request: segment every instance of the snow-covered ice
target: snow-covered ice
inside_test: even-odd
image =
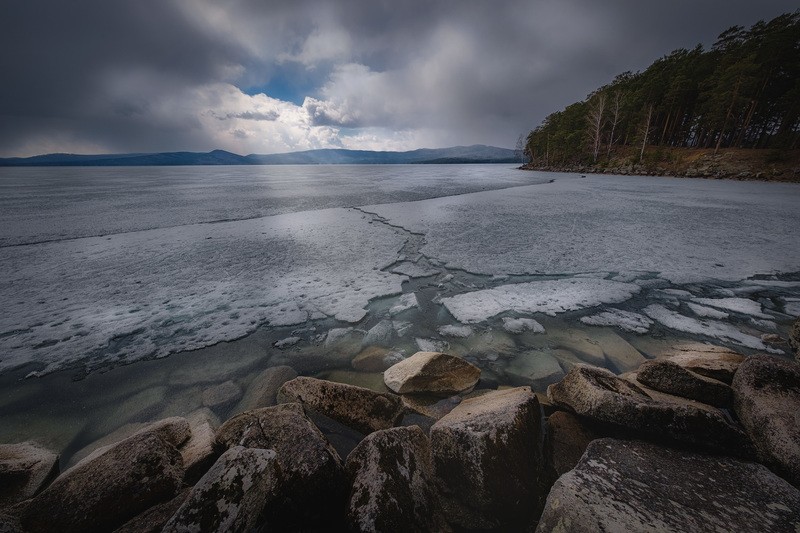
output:
[[[442,299],[442,303],[460,323],[477,323],[507,311],[525,314],[544,313],[549,315],[611,303],[619,303],[629,299],[641,289],[638,285],[601,279],[585,278],[567,278],[569,279],[547,280],[497,286],[499,287],[465,293]]]
[[[614,308],[609,308],[602,312],[594,315],[582,317],[580,320],[584,324],[596,326],[607,326],[618,327],[624,330],[636,333],[643,334],[647,332],[654,321],[638,313]]]
[[[725,319],[729,317],[729,314],[723,311],[716,309],[689,302],[685,303],[693,313],[697,316],[703,318]]]
[[[545,328],[536,320],[529,318],[521,318],[503,317],[503,328],[510,333],[516,334],[520,334],[526,331],[531,331],[534,333],[545,333]]]
[[[389,313],[394,316],[405,311],[409,309],[418,307],[418,301],[416,295],[413,293],[406,293],[401,296],[394,305],[390,308]]]

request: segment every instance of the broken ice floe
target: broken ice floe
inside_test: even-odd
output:
[[[443,303],[451,314],[461,323],[477,323],[507,311],[529,314],[538,312],[553,316],[558,313],[612,303],[620,303],[627,300],[642,289],[638,285],[593,278],[570,278],[566,279],[537,281],[510,285],[504,285],[490,289],[474,291],[442,299]]]
[[[696,298],[693,301],[699,304],[756,317],[769,319],[771,316],[763,313],[761,306],[758,302],[744,298]]]
[[[725,319],[729,317],[728,313],[719,310],[693,303],[689,302],[686,304],[689,308],[696,316],[704,318]]]
[[[389,313],[393,316],[398,314],[411,308],[418,307],[418,301],[416,295],[413,293],[407,293],[399,297],[396,304],[389,309]]]
[[[644,313],[654,320],[671,329],[692,334],[703,335],[758,350],[766,350],[775,353],[775,349],[766,346],[759,338],[743,333],[730,324],[711,320],[699,320],[682,315],[659,304],[652,304],[643,309]]]
[[[505,317],[503,320],[503,328],[510,333],[516,334],[520,334],[526,331],[531,331],[534,333],[545,333],[545,328],[540,323],[533,319],[527,318],[517,318]]]
[[[647,332],[653,323],[651,319],[638,313],[612,308],[610,308],[605,311],[594,315],[583,317],[579,320],[585,324],[595,326],[609,326],[618,327],[624,330],[642,334]]]

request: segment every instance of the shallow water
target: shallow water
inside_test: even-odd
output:
[[[398,359],[421,349],[450,351],[475,363],[483,370],[480,388],[526,384],[541,392],[577,362],[593,363],[621,373],[684,342],[711,342],[749,353],[766,350],[780,355],[786,346],[762,341],[764,333],[786,337],[788,326],[800,309],[799,186],[606,176],[581,179],[571,175],[520,172],[502,165],[427,167],[290,167],[158,169],[38,169],[0,175],[5,205],[17,206],[1,215],[17,225],[3,225],[0,294],[6,304],[0,323],[0,443],[34,438],[62,452],[62,463],[67,466],[84,447],[116,430],[120,435],[147,421],[171,415],[186,415],[203,407],[203,391],[227,381],[244,391],[261,369],[287,363],[300,373],[384,390],[380,374],[354,371],[350,360],[363,349],[378,347]],[[224,421],[236,406],[217,407],[214,415]],[[109,183],[99,188],[105,172],[112,172]],[[245,201],[255,188],[259,201]],[[261,217],[272,208],[287,211]],[[218,221],[238,214],[243,220]],[[302,180],[292,194],[292,179]]]

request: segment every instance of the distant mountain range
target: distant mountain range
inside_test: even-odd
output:
[[[23,158],[0,158],[0,166],[176,166],[199,165],[275,165],[298,164],[452,164],[475,163],[514,163],[520,161],[513,150],[483,145],[473,145],[434,149],[420,149],[404,152],[331,149],[324,149],[278,154],[253,154],[244,156],[221,150],[215,150],[207,153],[187,152],[145,153],[90,155],[66,154],[49,154]]]

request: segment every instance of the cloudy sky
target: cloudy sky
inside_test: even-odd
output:
[[[796,1],[758,0],[392,0],[4,0],[0,12],[0,156],[22,156],[53,152],[89,153],[224,149],[241,154],[278,152],[331,147],[398,150],[482,143],[512,148],[518,135],[535,127],[545,115],[581,98],[622,71],[641,69],[674,48],[712,43],[720,32],[733,24],[746,25],[797,9]]]

